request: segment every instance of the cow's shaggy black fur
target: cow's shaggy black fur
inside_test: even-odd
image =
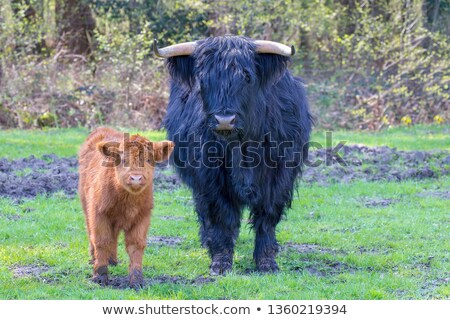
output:
[[[223,274],[231,269],[235,242],[239,232],[242,209],[249,206],[252,225],[256,235],[254,257],[258,271],[269,272],[278,270],[275,258],[278,247],[275,230],[285,210],[291,203],[296,179],[301,172],[303,161],[307,157],[308,145],[312,123],[304,86],[301,79],[292,76],[287,69],[289,58],[273,54],[258,54],[253,40],[243,37],[228,36],[205,39],[201,41],[191,56],[170,57],[166,62],[172,79],[169,105],[164,125],[168,133],[168,138],[176,143],[173,155],[173,162],[182,180],[192,189],[200,224],[200,233],[202,244],[207,247],[212,259],[211,274]],[[236,115],[233,130],[226,132],[215,132],[216,120],[214,116],[219,115]]]

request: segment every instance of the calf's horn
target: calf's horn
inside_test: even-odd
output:
[[[159,49],[157,45],[157,41],[158,40],[154,39],[153,44],[153,51],[155,55],[159,57],[166,58],[177,56],[188,56],[192,54],[196,47],[197,43],[195,42],[187,42],[173,45],[169,46]]]
[[[283,44],[271,41],[261,40],[257,40],[253,43],[255,43],[257,48],[256,51],[259,53],[268,53],[281,55],[286,56],[292,56],[295,54],[295,50],[294,46],[289,47]]]

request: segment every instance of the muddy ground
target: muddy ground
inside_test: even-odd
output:
[[[325,185],[336,182],[345,183],[357,180],[370,181],[399,181],[411,179],[419,180],[436,178],[450,173],[450,153],[442,150],[429,152],[421,151],[400,151],[387,147],[370,147],[358,145],[341,147],[338,154],[331,149],[310,150],[309,165],[305,167],[301,183],[314,183]],[[0,159],[0,197],[6,197],[18,199],[34,197],[39,194],[51,194],[57,192],[61,192],[74,197],[77,192],[78,177],[76,157],[64,158],[53,155],[44,155],[41,159],[33,156],[16,160]],[[181,186],[181,182],[172,168],[166,165],[155,168],[154,185],[155,192],[166,190],[173,190]]]

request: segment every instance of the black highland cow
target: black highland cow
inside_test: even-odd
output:
[[[164,125],[167,130],[169,139],[175,142],[173,161],[181,178],[193,191],[194,200],[200,223],[200,233],[202,244],[208,249],[212,259],[210,271],[213,276],[231,271],[235,242],[239,232],[242,209],[247,206],[250,210],[250,220],[256,235],[255,241],[254,258],[258,270],[262,272],[273,272],[279,270],[275,258],[278,248],[276,237],[276,227],[286,210],[291,204],[296,179],[301,172],[303,161],[307,159],[308,144],[312,124],[304,86],[301,79],[292,76],[287,67],[295,48],[268,41],[257,41],[244,37],[226,36],[179,44],[160,49],[154,44],[155,55],[166,58],[171,78],[170,99]]]

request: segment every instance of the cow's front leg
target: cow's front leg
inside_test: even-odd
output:
[[[258,271],[266,273],[269,272],[277,272],[279,269],[275,258],[278,252],[279,248],[276,238],[276,226],[280,221],[282,209],[277,212],[271,212],[261,209],[252,209],[252,222],[255,233],[255,240],[254,259]]]
[[[197,206],[197,210],[201,224],[200,229],[200,234],[202,243],[208,250],[211,257],[210,275],[222,275],[228,273],[232,268],[235,242],[239,232],[240,222],[240,212],[239,208],[231,206],[229,201],[224,201],[220,197],[216,202],[203,205]]]

